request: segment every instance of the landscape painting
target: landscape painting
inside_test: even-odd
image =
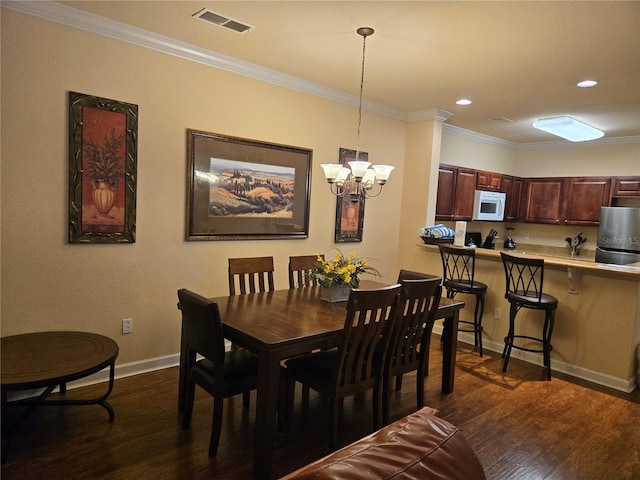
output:
[[[295,168],[211,158],[210,172],[205,172],[210,175],[210,186],[209,215],[213,217],[240,216],[250,217],[293,218],[295,175]]]
[[[187,183],[186,240],[249,240],[308,238],[312,150],[304,148],[247,139],[188,129],[187,134]]]

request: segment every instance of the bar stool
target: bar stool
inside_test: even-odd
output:
[[[482,323],[487,285],[475,280],[475,249],[469,248],[462,248],[440,244],[439,248],[443,267],[443,286],[447,289],[447,298],[454,298],[459,293],[475,295],[476,300],[473,321],[459,320],[459,323],[468,324],[470,328],[458,330],[464,332],[474,332],[474,343],[481,357],[483,356],[482,335],[483,330]]]
[[[544,259],[525,258],[511,255],[501,252],[505,274],[506,284],[505,298],[510,302],[509,331],[504,340],[505,344],[502,356],[504,358],[503,373],[506,371],[512,348],[532,352],[542,352],[544,365],[547,370],[547,379],[551,380],[550,351],[552,351],[551,338],[554,326],[555,311],[558,305],[558,300],[553,296],[543,293]],[[545,319],[541,338],[515,334],[515,317],[521,308],[544,310],[545,314]],[[541,343],[543,349],[536,349],[514,344],[514,339],[523,339]]]

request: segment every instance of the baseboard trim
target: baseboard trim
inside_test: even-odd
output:
[[[552,363],[553,370],[600,385],[630,394],[638,385],[638,380],[634,377],[626,380],[562,362],[554,359]],[[179,366],[180,354],[176,354],[117,365],[115,369],[115,379],[124,378],[172,367]],[[109,370],[105,369],[95,374],[67,384],[68,389],[78,388],[108,381],[109,377]],[[541,355],[517,350],[512,350],[512,357],[536,365],[542,366],[542,360]],[[38,396],[40,389],[30,391],[10,392],[10,400]],[[504,344],[484,340],[483,345],[484,349],[500,353],[503,351]],[[473,345],[474,341],[472,334],[460,332],[458,336],[459,341]],[[442,336],[442,325],[434,325],[433,332]]]
[[[603,386],[627,393],[630,393],[638,387],[638,380],[634,377],[626,379],[615,377],[567,363],[552,358],[552,370],[578,378]],[[537,354],[513,349],[511,355],[511,357],[536,365],[543,366],[541,354]],[[502,353],[505,344],[483,340],[483,349],[492,351]],[[472,334],[464,332],[459,332],[458,337],[459,341],[474,345],[474,339]],[[435,324],[432,331],[438,335],[442,335],[442,325]]]

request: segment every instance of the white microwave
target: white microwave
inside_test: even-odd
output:
[[[506,194],[499,192],[482,191],[476,190],[474,194],[474,203],[472,220],[497,221],[502,221],[504,216]]]

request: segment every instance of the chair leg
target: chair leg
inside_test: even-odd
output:
[[[475,344],[478,349],[480,357],[484,356],[483,355],[482,334],[483,331],[482,322],[484,310],[485,298],[484,292],[483,294],[476,295],[476,302],[474,314],[474,328]]]
[[[400,391],[402,387],[403,376],[404,375],[400,374],[396,376],[395,385],[395,391]]]
[[[506,372],[508,363],[509,360],[514,339],[514,330],[515,318],[518,311],[518,307],[512,303],[510,307],[509,326],[509,331],[507,337],[503,340],[505,341],[505,345],[502,356],[504,359],[503,368],[503,372]]]
[[[393,378],[389,375],[384,377],[383,381],[382,390],[382,425],[385,426],[389,423],[389,419],[390,415],[389,411],[390,407],[390,385]],[[397,381],[398,376],[395,380]]]
[[[554,322],[555,310],[549,310],[545,312],[545,323],[543,331],[543,354],[544,364],[547,369],[547,380],[551,381],[551,366],[550,355],[552,348],[551,341],[551,337],[553,330],[554,326]]]
[[[221,433],[222,424],[223,406],[224,399],[220,396],[215,396],[213,402],[213,411],[212,426],[209,449],[208,456],[212,457],[216,456]]]
[[[421,361],[421,362],[416,373],[416,378],[417,382],[416,386],[417,398],[417,411],[424,407],[424,390],[425,384],[424,380],[426,375],[423,370],[427,362]]]
[[[338,399],[334,397],[329,399],[330,432],[329,445],[330,452],[333,452],[336,448],[337,443],[338,411]]]
[[[250,392],[247,392],[243,393],[243,408],[248,409],[250,405]]]
[[[195,383],[189,379],[185,387],[184,396],[184,400],[182,422],[182,428],[185,429],[189,428],[192,416],[194,402],[195,390]]]

